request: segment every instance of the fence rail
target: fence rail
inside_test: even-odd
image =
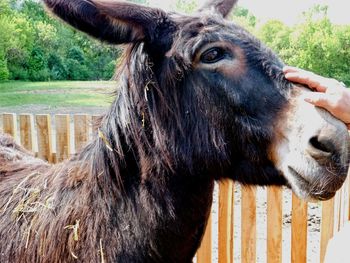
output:
[[[290,202],[284,196],[286,189],[275,187],[267,187],[265,204],[262,216],[257,215],[258,201],[256,188],[242,188],[230,181],[226,181],[218,183],[218,197],[214,198],[216,203],[213,208],[201,246],[197,253],[196,259],[197,263],[207,263],[214,262],[225,263],[240,262],[244,263],[261,262],[275,263],[288,262],[296,263],[311,262],[323,262],[328,241],[349,219],[350,208],[349,203],[350,197],[349,192],[350,184],[348,178],[344,186],[333,199],[313,206],[321,210],[321,221],[316,225],[320,227],[316,245],[312,253],[308,254],[308,234],[309,204],[292,195],[291,202],[291,209],[285,211],[284,204]],[[61,161],[67,158],[73,153],[80,150],[92,137],[94,133],[91,126],[91,121],[97,117],[83,114],[70,116],[61,114],[52,116],[48,115],[10,114],[0,114],[0,131],[14,136],[17,141],[27,149],[35,152],[38,157],[53,163]],[[290,232],[286,232],[288,222],[283,222],[283,216],[291,214]],[[266,247],[264,256],[257,253],[258,241]],[[257,225],[257,221],[265,217],[263,227]],[[261,233],[265,234],[262,238],[258,238]]]

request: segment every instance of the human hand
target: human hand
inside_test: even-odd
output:
[[[282,69],[285,75],[285,78],[293,82],[304,84],[310,87],[310,89],[317,91],[308,93],[305,96],[305,101],[317,106],[324,108],[337,118],[344,122],[350,131],[350,89],[348,89],[340,82],[334,79],[326,78],[305,70],[300,69],[294,67],[286,66]]]

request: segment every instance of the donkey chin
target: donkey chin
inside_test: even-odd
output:
[[[318,107],[316,107],[304,101],[304,96],[306,92],[312,92],[304,88],[295,87],[288,109],[284,112],[283,123],[278,124],[278,128],[282,135],[275,147],[277,159],[275,164],[277,169],[279,169],[287,180],[287,185],[292,188],[295,194],[304,199],[309,200],[326,200],[332,198],[336,192],[343,184],[346,179],[349,166],[350,151],[349,134],[346,126],[327,111]]]

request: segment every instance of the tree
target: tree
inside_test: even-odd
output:
[[[6,59],[0,57],[0,81],[8,80],[9,76],[9,71],[7,66],[7,62]]]
[[[235,21],[245,27],[247,27],[251,29],[255,27],[257,22],[257,18],[252,14],[250,13],[248,9],[240,6],[236,6],[230,16],[230,20],[231,19]]]
[[[47,64],[50,72],[50,79],[57,80],[63,80],[67,79],[67,70],[62,58],[58,55],[54,53],[50,54],[49,55]]]
[[[47,67],[47,60],[43,51],[40,47],[34,47],[32,51],[29,60],[28,64],[29,68],[29,76],[30,80],[35,81],[44,81],[49,79],[49,73]]]
[[[198,8],[198,4],[196,0],[188,0],[190,1],[182,0],[177,0],[175,5],[175,9],[178,11],[186,13],[192,13]]]

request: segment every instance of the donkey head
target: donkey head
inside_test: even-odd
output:
[[[307,104],[302,98],[303,94],[310,91],[301,87],[295,87],[284,78],[282,71],[283,64],[274,53],[241,27],[224,19],[235,4],[235,0],[214,0],[207,3],[192,16],[177,14],[129,3],[104,0],[44,0],[51,10],[74,27],[104,41],[114,44],[130,44],[126,52],[125,62],[122,66],[120,80],[121,89],[106,121],[112,122],[116,120],[118,132],[125,134],[126,140],[144,146],[138,152],[140,161],[152,156],[176,170],[180,168],[199,171],[202,175],[209,174],[217,179],[228,177],[246,184],[288,184],[300,197],[322,199],[330,198],[345,180],[348,165],[349,137],[345,125],[323,110]],[[114,133],[106,128],[107,136]]]

